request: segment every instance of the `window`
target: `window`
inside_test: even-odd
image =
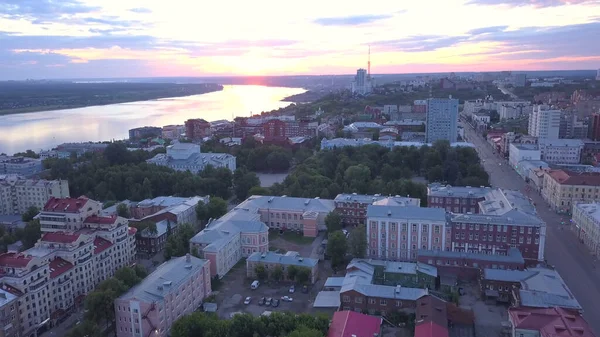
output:
[[[376,300],[372,298],[369,299],[369,304],[375,304],[376,302]]]
[[[350,302],[350,297],[348,296],[343,296],[343,302]]]
[[[396,231],[396,223],[391,223],[391,229],[392,231]]]
[[[387,300],[385,299],[381,299],[380,301],[380,305],[385,306],[387,305]]]
[[[356,297],[355,299],[355,303],[362,303],[363,301],[362,302],[362,297]]]

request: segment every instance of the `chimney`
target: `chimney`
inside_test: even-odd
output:
[[[187,263],[191,262],[191,257],[189,253],[187,253],[186,256],[186,262],[189,262]]]

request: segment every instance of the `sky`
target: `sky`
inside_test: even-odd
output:
[[[411,0],[372,0],[368,1],[324,0],[283,1],[276,0],[0,0],[0,80],[15,79],[192,76],[336,74],[352,74],[359,68],[366,68],[370,47],[372,74],[401,73],[524,70],[575,70],[600,68],[600,0]]]

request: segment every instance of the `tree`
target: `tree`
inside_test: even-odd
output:
[[[255,187],[260,187],[260,181],[257,175],[253,172],[249,172],[246,167],[242,167],[237,169],[234,173],[233,177],[234,191],[236,196],[238,200],[245,200],[249,195],[250,190]]]
[[[139,264],[136,264],[134,268],[134,270],[137,276],[140,280],[143,280],[146,276],[147,278],[148,273],[146,269],[143,265]]]
[[[347,244],[345,235],[341,231],[337,231],[329,235],[328,239],[327,248],[327,254],[331,257],[331,261],[332,267],[335,270],[344,263],[345,257],[347,250]]]
[[[310,329],[304,326],[301,326],[289,334],[288,333],[287,337],[323,337],[324,335],[323,333],[315,329]]]
[[[296,277],[298,273],[298,268],[295,266],[292,265],[287,268],[287,276],[288,280],[293,281],[295,281]]]
[[[367,241],[366,232],[366,227],[363,223],[356,228],[351,231],[349,237],[348,242],[348,246],[353,257],[358,258],[363,258],[365,257],[368,245]]]
[[[325,218],[325,223],[328,233],[331,233],[342,229],[342,221],[341,217],[337,212],[333,211],[332,210]]]
[[[129,267],[125,267],[118,269],[115,273],[114,278],[124,283],[127,288],[130,288],[134,286],[140,282],[141,280],[137,274],[135,270]]]
[[[301,268],[299,268],[297,273],[296,278],[297,282],[301,284],[304,284],[309,281],[311,272],[310,269],[303,267]]]
[[[183,256],[189,252],[189,240],[196,234],[196,230],[192,225],[188,224],[182,224],[178,226],[178,230],[169,237],[168,238],[165,247],[164,255],[167,260],[174,256],[176,257]]]
[[[116,209],[117,213],[118,216],[123,217],[128,219],[131,217],[130,214],[129,209],[126,204],[122,203],[120,203],[117,207]]]
[[[40,239],[41,235],[41,228],[40,223],[38,219],[34,219],[26,224],[23,230],[21,240],[25,249],[28,249],[34,246],[36,242]]]
[[[280,281],[283,277],[283,268],[279,265],[278,265],[274,267],[271,273],[271,278],[276,281]]]
[[[118,294],[110,290],[104,291],[93,291],[86,296],[85,300],[86,318],[98,326],[109,326],[114,319],[114,300],[117,298]]]
[[[255,266],[255,273],[258,279],[262,281],[266,279],[268,275],[266,269],[264,265],[260,264],[259,264]]]
[[[167,238],[171,236],[172,232],[172,230],[171,223],[169,219],[167,219],[167,228],[166,230]]]
[[[37,214],[39,214],[39,210],[38,208],[34,206],[30,206],[22,215],[22,221],[24,222],[28,222],[32,221]]]
[[[77,325],[71,330],[67,333],[65,337],[79,337],[83,336],[92,337],[101,337],[102,333],[100,328],[90,320],[84,320],[81,324]]]
[[[219,218],[227,212],[228,205],[226,201],[221,198],[217,197],[211,197],[209,202],[207,206],[207,213],[209,217],[210,218],[215,219]]]
[[[199,201],[195,209],[198,221],[203,222],[207,222],[210,218],[208,214],[208,210],[207,206],[204,202],[200,201]]]

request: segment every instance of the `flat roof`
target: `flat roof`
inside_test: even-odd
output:
[[[340,291],[320,291],[317,295],[313,304],[313,307],[318,308],[339,308],[341,304],[340,297]]]
[[[519,270],[511,270],[493,269],[489,269],[485,268],[484,271],[484,279],[489,280],[507,282],[520,282],[525,279],[534,275],[535,272],[524,270],[523,271]]]
[[[250,255],[246,260],[252,262],[257,262],[272,263],[286,265],[295,265],[293,266],[312,268],[318,264],[318,260],[306,257],[302,257],[296,252],[290,251],[284,254],[275,253],[275,252],[268,251],[263,253],[259,252],[256,252]]]
[[[392,206],[370,205],[367,208],[367,217],[387,218],[412,219],[446,222],[446,210],[439,208],[432,208],[412,206]]]

